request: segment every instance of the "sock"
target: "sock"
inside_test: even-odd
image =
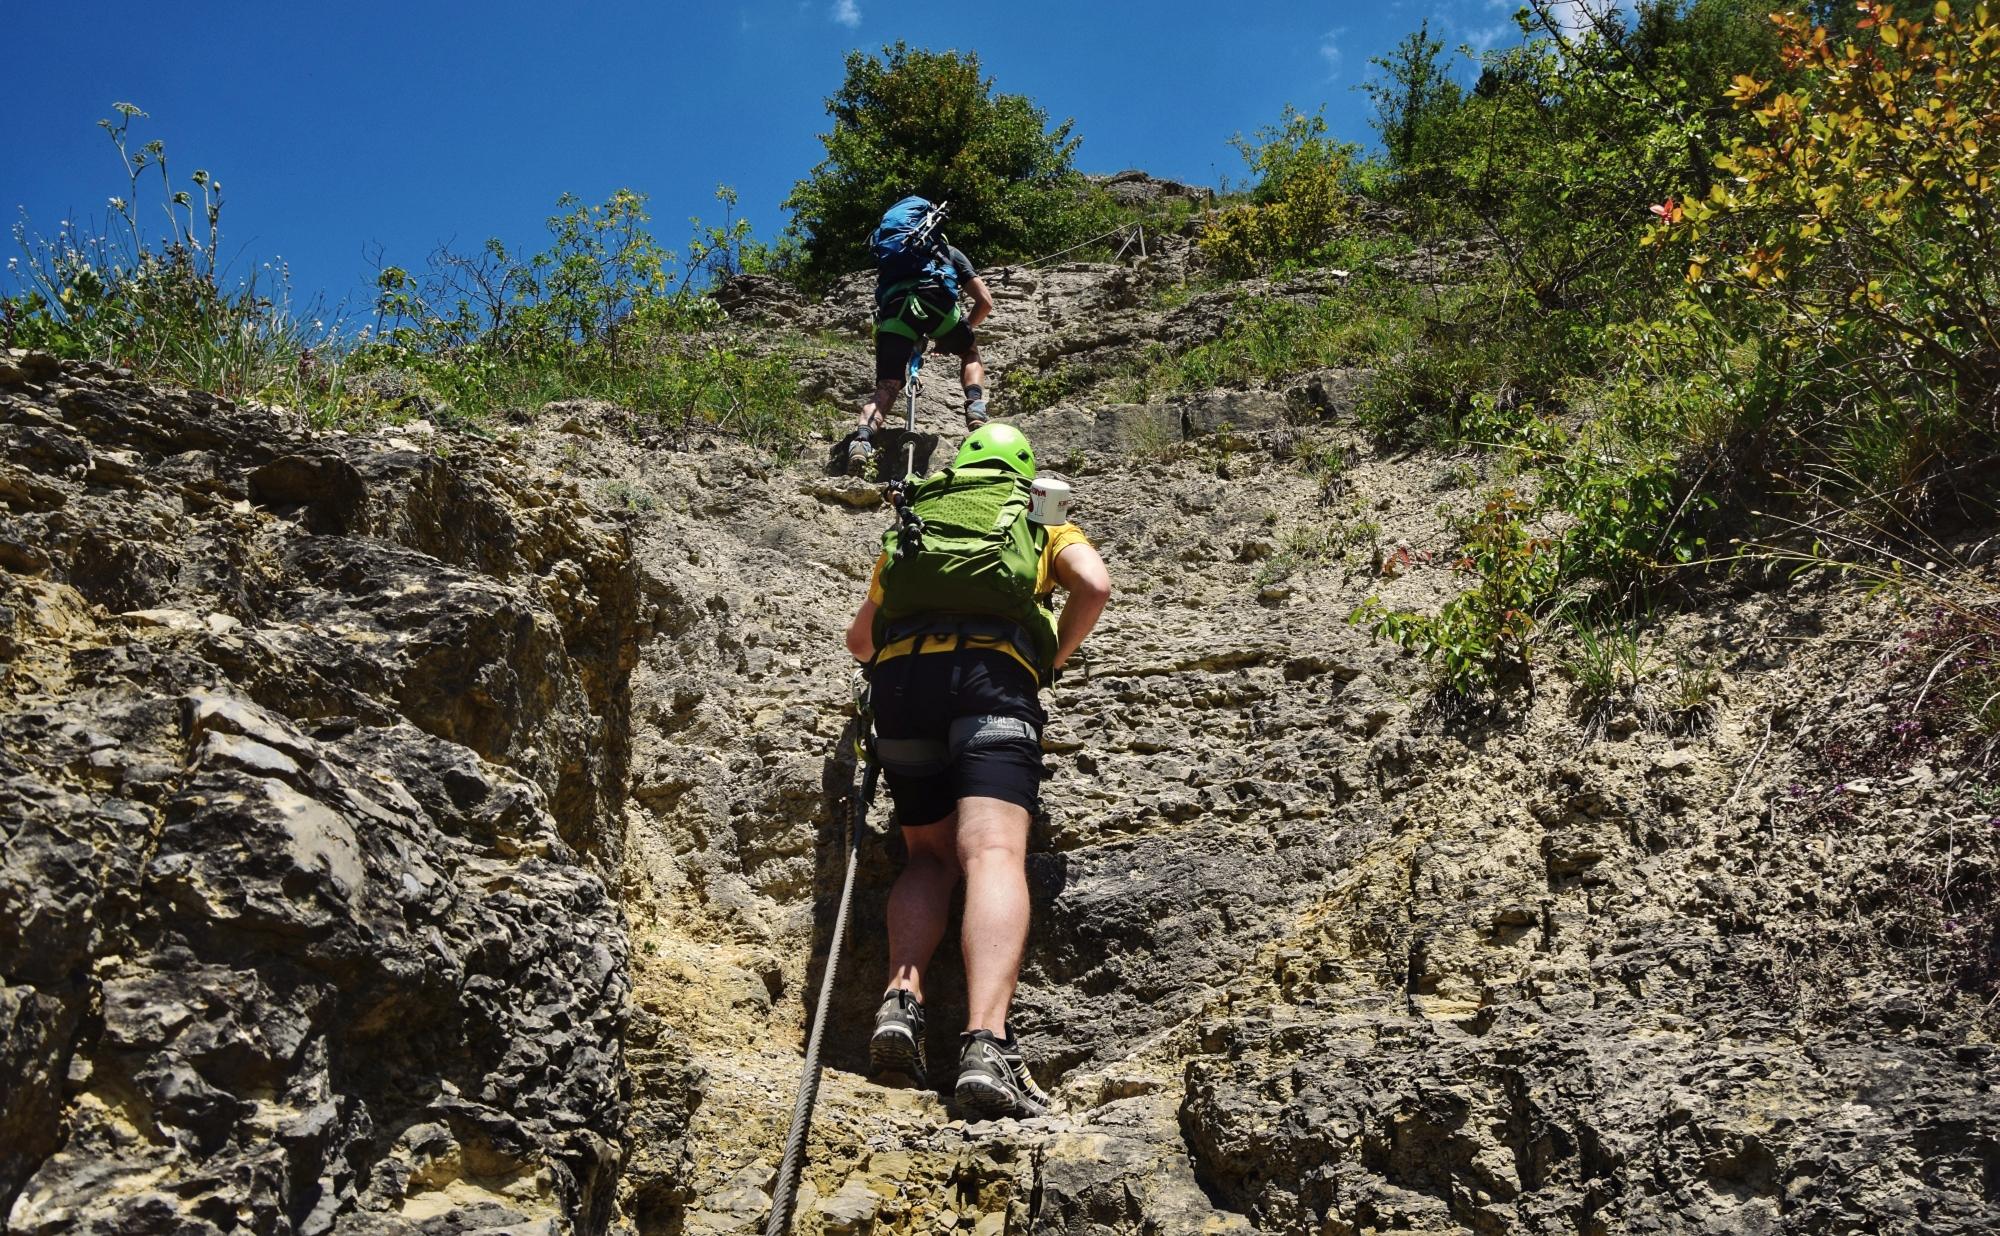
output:
[[[980,405],[984,403],[985,397],[982,385],[975,384],[964,387],[965,398],[968,406]]]

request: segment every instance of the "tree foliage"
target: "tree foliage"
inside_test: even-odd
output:
[[[1760,432],[1776,418],[1824,420],[1853,470],[1866,468],[1866,480],[1904,506],[1919,504],[1932,480],[2000,433],[2000,218],[1994,203],[2000,165],[2000,25],[1987,5],[1938,1],[1905,18],[1893,4],[1861,3],[1853,39],[1841,39],[1797,14],[1774,15],[1787,80],[1741,72],[1725,93],[1755,125],[1715,160],[1725,175],[1703,192],[1659,204],[1660,225],[1651,237],[1685,258],[1688,292],[1674,321],[1700,343],[1694,363],[1742,371],[1741,343],[1752,346],[1742,411],[1745,431]]]
[[[1247,275],[1290,261],[1312,261],[1326,250],[1351,212],[1344,181],[1356,151],[1353,146],[1330,140],[1323,114],[1304,115],[1287,106],[1278,125],[1260,130],[1254,139],[1236,138],[1234,143],[1256,178],[1250,200],[1224,209],[1207,224],[1200,241],[1204,253],[1225,275]]]
[[[1392,167],[1414,167],[1429,147],[1426,141],[1436,122],[1454,112],[1462,100],[1462,89],[1450,76],[1442,57],[1443,41],[1430,37],[1427,19],[1386,56],[1370,60],[1386,77],[1372,79],[1362,87],[1375,102],[1374,126],[1383,143]]]
[[[849,53],[844,83],[825,103],[834,125],[821,136],[826,156],[785,200],[801,245],[799,272],[807,284],[823,284],[870,263],[867,241],[886,206],[911,193],[951,204],[949,238],[982,262],[1044,253],[1078,239],[1094,220],[1085,183],[1071,165],[1078,144],[1069,121],[1051,127],[1047,114],[1024,95],[996,94],[975,53],[913,49],[900,42],[879,54]]]
[[[1483,230],[1495,244],[1517,288],[1546,310],[1580,312],[1597,323],[1626,316],[1665,282],[1631,238],[1661,184],[1708,183],[1708,158],[1729,130],[1731,116],[1716,91],[1729,73],[1771,59],[1763,0],[1664,0],[1641,4],[1629,22],[1608,7],[1564,6],[1568,19],[1542,0],[1520,14],[1525,44],[1484,56],[1477,84],[1463,100],[1435,86],[1437,45],[1418,32],[1385,65],[1391,80],[1375,87],[1379,118],[1405,193],[1445,227]]]

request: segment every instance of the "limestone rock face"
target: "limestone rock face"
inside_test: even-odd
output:
[[[1202,203],[1213,201],[1215,194],[1210,189],[1152,176],[1140,170],[1129,169],[1109,176],[1091,178],[1113,199],[1127,206],[1147,206],[1173,199],[1182,199]]]
[[[9,1231],[339,1232],[600,1230],[608,1219],[623,1146],[627,972],[622,914],[605,877],[618,861],[636,585],[622,530],[495,450],[460,441],[312,435],[271,413],[145,387],[107,371],[27,356],[0,392],[0,430],[9,442],[0,575],[0,985],[0,1198]]]

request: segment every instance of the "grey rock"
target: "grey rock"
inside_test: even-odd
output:
[[[0,722],[0,1203],[9,1230],[550,1233],[603,1230],[613,1210],[627,1115],[625,927],[604,878],[619,851],[623,725],[639,588],[616,526],[478,447],[456,465],[348,439],[309,440],[272,415],[65,365],[55,386],[0,406],[0,429],[55,496],[0,515],[0,534],[37,552],[42,582],[7,586],[7,700]],[[96,484],[104,458],[123,460],[117,485]]]

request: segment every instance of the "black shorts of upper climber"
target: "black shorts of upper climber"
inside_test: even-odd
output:
[[[916,346],[914,341],[892,332],[877,331],[874,338],[876,379],[878,383],[886,381],[900,381],[904,378],[909,359]],[[962,357],[966,356],[977,346],[972,330],[962,322],[931,343],[935,350]]]

